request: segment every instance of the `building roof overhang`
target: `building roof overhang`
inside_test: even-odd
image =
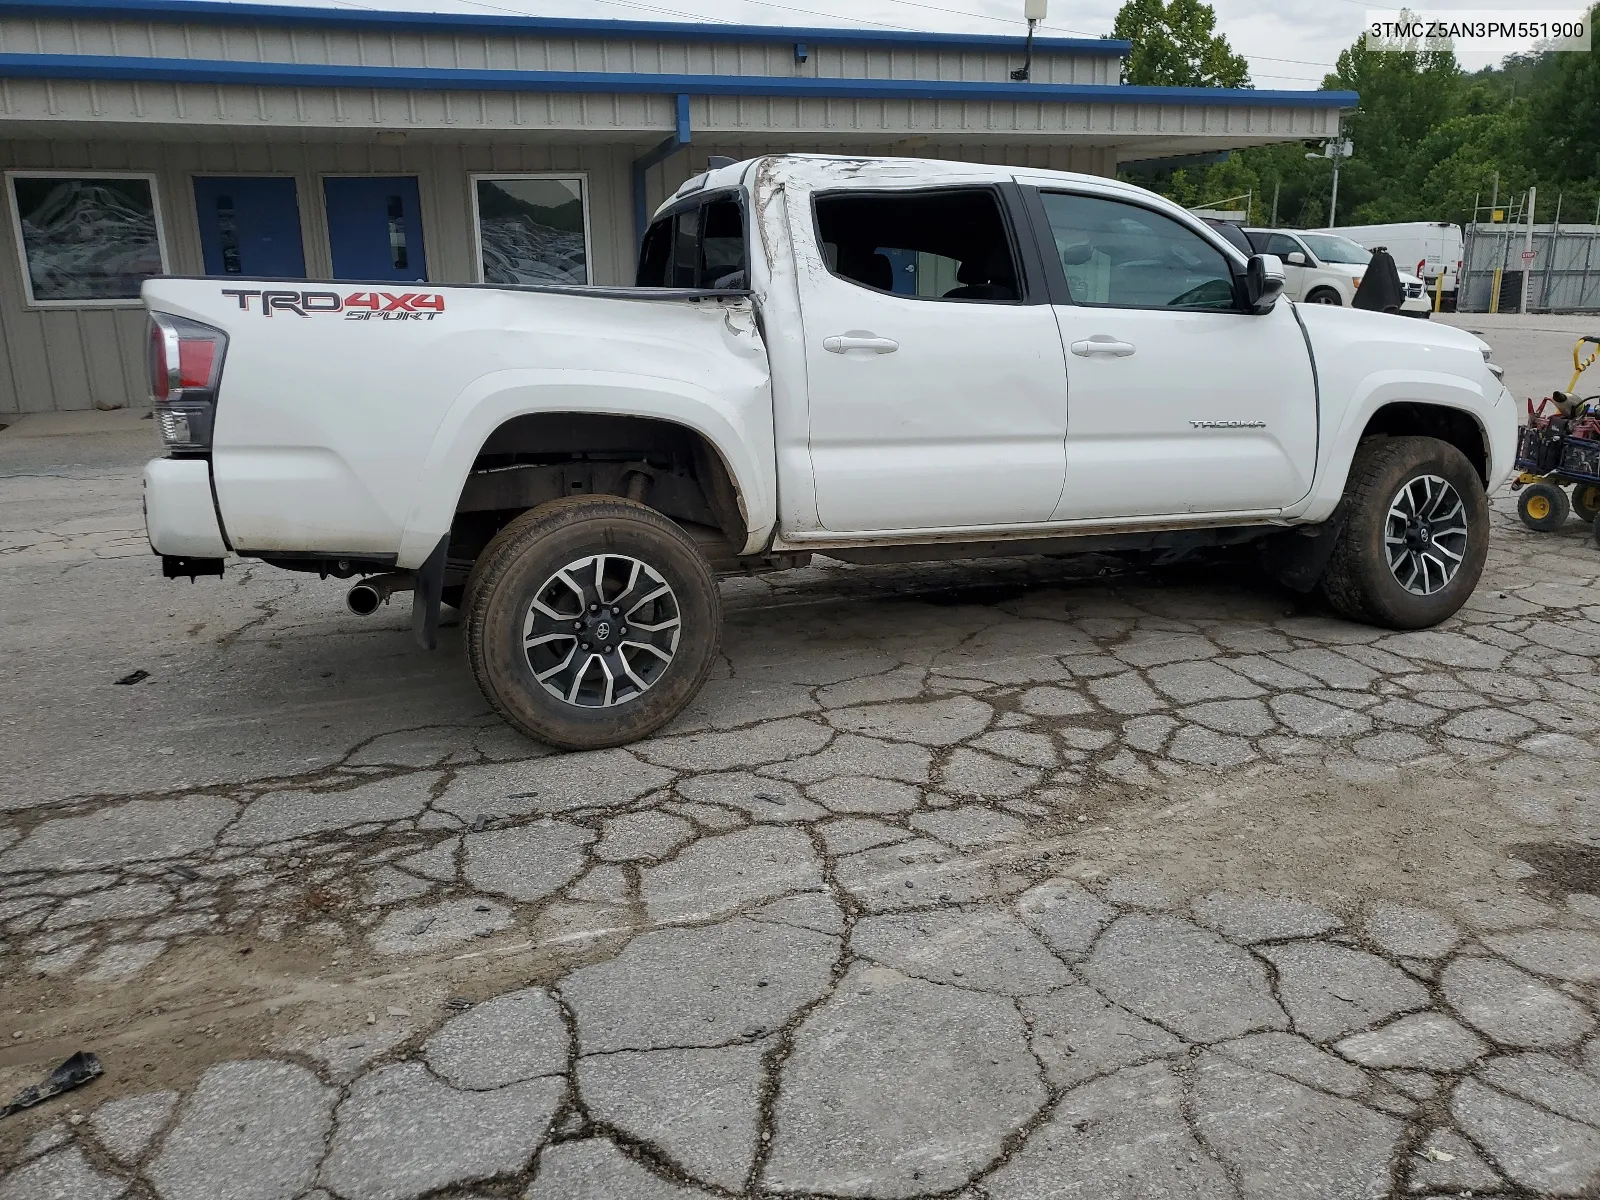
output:
[[[1354,108],[1359,97],[1355,92],[1144,87],[1127,85],[1005,83],[915,79],[782,77],[659,73],[538,71],[459,68],[368,66],[62,54],[13,54],[0,54],[0,78],[174,83],[268,87],[547,93],[587,93],[810,98],[823,99],[969,101],[1017,103],[1041,102],[1337,109]]]

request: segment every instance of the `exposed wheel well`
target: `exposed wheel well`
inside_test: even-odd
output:
[[[520,513],[559,497],[589,494],[626,496],[657,510],[687,528],[711,558],[736,555],[743,547],[747,532],[744,506],[722,454],[701,434],[680,424],[648,418],[581,413],[541,413],[512,418],[496,429],[480,449],[459,498],[452,527],[449,557],[453,575],[461,575],[497,531]]]
[[[1482,429],[1474,418],[1461,410],[1441,406],[1418,403],[1397,403],[1384,406],[1372,415],[1363,432],[1362,439],[1377,436],[1428,436],[1451,444],[1463,453],[1487,486],[1489,468],[1487,443]]]

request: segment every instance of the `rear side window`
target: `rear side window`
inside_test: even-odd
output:
[[[658,220],[648,228],[641,247],[636,277],[636,287],[662,287],[667,285],[668,266],[671,254],[672,230],[672,219]]]
[[[636,281],[637,286],[744,290],[749,284],[743,212],[737,199],[725,197],[662,218],[651,225],[642,243]]]
[[[1233,309],[1236,303],[1232,270],[1223,253],[1198,234],[1170,217],[1139,205],[1097,197],[1045,192],[1041,197],[1072,300],[1074,304],[1134,308]]]
[[[987,189],[962,188],[919,192],[855,191],[817,196],[815,206],[818,238],[832,273],[857,285],[888,293],[926,299],[996,303],[1021,303],[1021,275],[996,193]]]
[[[700,244],[701,287],[725,289],[743,289],[749,286],[745,250],[745,241],[742,209],[735,200],[727,199],[706,204],[702,210],[702,224]]]

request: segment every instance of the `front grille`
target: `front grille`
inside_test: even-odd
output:
[[[1423,293],[1423,285],[1420,283],[1406,284],[1406,294],[1408,298],[1419,298]]]

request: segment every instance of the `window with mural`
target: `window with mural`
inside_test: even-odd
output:
[[[142,281],[166,271],[154,177],[145,175],[32,173],[15,172],[8,175],[13,220],[21,256],[28,303],[36,305],[89,305],[137,301]]]
[[[584,178],[578,176],[510,175],[506,176],[474,176],[473,184],[482,281],[496,284],[584,284],[590,281]]]

